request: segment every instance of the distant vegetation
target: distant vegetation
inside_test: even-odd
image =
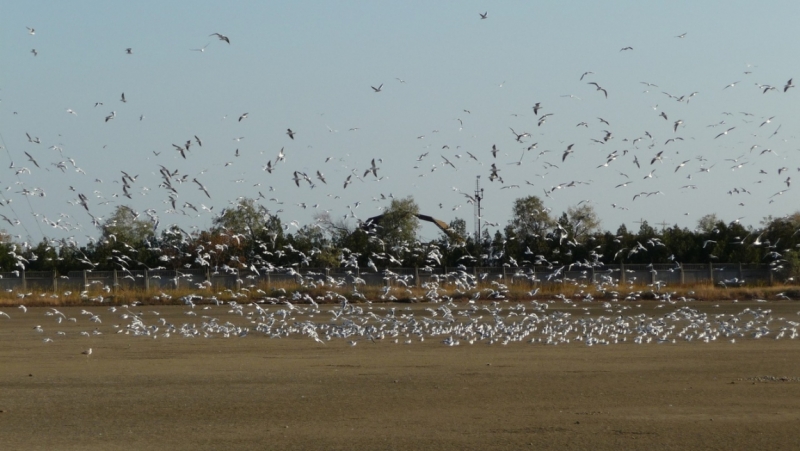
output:
[[[111,216],[98,225],[98,236],[85,246],[78,246],[73,239],[43,240],[37,244],[14,242],[9,235],[3,235],[0,257],[0,270],[57,271],[62,274],[81,269],[108,270],[209,268],[219,271],[251,270],[279,272],[298,267],[333,268],[337,267],[362,268],[420,267],[493,266],[522,267],[533,265],[595,267],[610,263],[698,263],[719,262],[767,265],[791,280],[800,269],[800,212],[781,218],[766,217],[758,229],[745,227],[737,222],[724,222],[711,213],[700,219],[695,230],[675,226],[657,228],[643,220],[635,232],[622,225],[614,231],[604,231],[591,205],[584,204],[568,208],[559,215],[545,208],[535,195],[515,200],[510,222],[492,235],[484,229],[479,241],[467,231],[467,221],[458,218],[450,223],[451,232],[429,242],[418,241],[418,207],[413,198],[393,199],[380,224],[365,227],[353,219],[356,215],[334,219],[327,212],[318,214],[313,224],[301,226],[295,222],[286,224],[252,199],[242,198],[236,207],[227,209],[217,215],[209,229],[187,231],[175,226],[161,230],[150,220],[127,206],[119,206]]]

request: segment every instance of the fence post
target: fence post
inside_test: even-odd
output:
[[[237,269],[236,272],[236,279],[235,281],[236,291],[239,292],[241,291],[241,271]],[[298,276],[302,278],[302,275]],[[298,270],[298,274],[300,274],[299,272]]]
[[[57,293],[58,289],[57,285],[58,277],[57,272],[54,268],[53,273],[53,292],[56,293]]]
[[[626,282],[626,277],[624,261],[621,260],[620,263],[620,282],[621,284],[625,284]]]
[[[680,282],[683,286],[685,283],[685,275],[683,265],[682,263],[679,263],[680,278]]]
[[[738,267],[738,277],[740,281],[743,281],[743,275],[742,264],[743,263],[739,262]]]
[[[506,267],[501,265],[502,269],[503,284],[507,285],[506,274]]]
[[[22,290],[25,291],[27,290],[27,284],[26,279],[25,270],[23,270],[21,271],[22,283]]]
[[[118,288],[118,280],[117,271],[115,268],[113,271],[113,278],[112,283],[113,281],[113,287],[114,293],[116,293]]]
[[[415,266],[415,285],[418,289],[420,287],[419,270],[418,266]]]
[[[149,293],[150,289],[149,282],[149,273],[148,269],[145,269],[144,272],[144,287],[145,293]]]
[[[83,290],[81,290],[81,291],[89,289],[88,288],[88,279],[87,270],[84,269],[83,272]]]
[[[709,278],[712,285],[714,284],[713,266],[713,262],[710,261],[709,264]]]

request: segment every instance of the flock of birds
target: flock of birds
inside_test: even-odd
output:
[[[624,344],[666,344],[764,339],[797,339],[800,320],[777,316],[767,306],[747,307],[735,313],[703,313],[721,306],[708,304],[704,307],[686,298],[675,298],[669,293],[656,294],[656,300],[642,306],[647,293],[634,291],[624,295],[612,290],[607,291],[601,300],[581,290],[572,295],[538,296],[531,292],[531,300],[525,302],[509,301],[505,297],[508,288],[497,282],[466,302],[456,303],[436,281],[427,285],[426,303],[414,304],[351,302],[345,296],[331,292],[315,298],[298,292],[288,294],[276,292],[249,302],[247,295],[234,293],[233,299],[223,302],[215,296],[188,295],[179,299],[183,307],[160,307],[135,304],[87,309],[78,307],[30,309],[19,305],[20,314],[38,323],[30,332],[47,344],[60,340],[82,339],[100,348],[103,335],[115,334],[152,339],[240,339],[250,336],[276,339],[298,337],[312,340],[320,345],[344,339],[349,345],[387,343],[410,345],[426,341],[446,346],[471,345],[505,345],[516,343],[551,345],[581,344],[586,346]],[[9,314],[0,311],[0,328],[12,318]],[[169,300],[169,294],[158,295],[160,301]],[[91,347],[82,352],[88,357],[93,352]]]
[[[494,143],[480,147],[458,135],[472,127],[473,108],[459,108],[445,124],[453,134],[440,133],[440,128],[408,137],[421,151],[413,156],[374,156],[356,161],[343,152],[323,158],[297,149],[316,131],[286,123],[274,150],[253,152],[239,128],[224,157],[206,152],[212,138],[190,132],[147,155],[159,162],[151,167],[152,177],[126,167],[89,176],[60,138],[19,131],[22,148],[6,148],[18,195],[28,201],[48,195],[41,186],[33,186],[33,175],[70,177],[58,194],[70,196],[71,211],[48,214],[33,212],[39,228],[43,223],[62,239],[48,239],[51,247],[82,247],[78,237],[104,225],[113,206],[128,205],[135,218],[149,221],[156,233],[178,233],[182,243],[188,245],[197,266],[216,266],[233,273],[241,269],[294,272],[294,267],[271,266],[275,256],[297,254],[300,267],[306,265],[312,255],[259,243],[259,266],[245,261],[214,262],[214,253],[221,250],[195,240],[193,234],[161,224],[164,217],[187,222],[196,231],[200,218],[222,215],[217,187],[232,176],[227,167],[238,167],[237,159],[251,158],[245,165],[255,169],[258,181],[238,173],[232,182],[238,193],[268,204],[267,213],[276,216],[310,209],[331,213],[325,206],[341,198],[352,184],[362,185],[380,210],[395,195],[379,192],[373,182],[385,182],[399,165],[408,165],[419,178],[450,170],[466,187],[452,187],[461,203],[474,204],[472,174],[479,173],[506,190],[530,186],[531,192],[552,199],[562,190],[585,189],[588,193],[633,191],[615,198],[612,209],[628,210],[643,199],[677,192],[687,196],[697,188],[726,190],[742,208],[752,202],[773,203],[791,189],[791,173],[800,170],[791,160],[778,114],[734,110],[721,112],[710,121],[701,121],[688,110],[704,97],[700,92],[676,93],[645,80],[634,88],[659,99],[640,119],[648,127],[633,135],[604,112],[570,106],[593,95],[592,101],[613,102],[620,88],[598,70],[574,75],[576,93],[532,99],[528,111],[513,113]],[[505,300],[506,287],[496,282],[464,304],[456,304],[448,294],[446,280],[427,284],[427,309],[372,305],[369,301],[393,301],[390,285],[379,299],[367,300],[356,290],[352,295],[359,305],[334,292],[317,299],[298,293],[228,292],[223,300],[205,293],[181,299],[191,320],[177,324],[139,306],[112,307],[103,316],[87,311],[73,318],[54,308],[45,314],[53,323],[33,329],[48,343],[66,335],[57,328],[61,322],[92,323],[81,335],[91,337],[111,332],[152,338],[241,337],[254,333],[276,338],[302,334],[322,344],[337,338],[352,343],[386,340],[408,344],[432,338],[446,345],[523,342],[554,344],[581,342],[585,345],[690,341],[767,337],[796,338],[797,321],[772,317],[769,309],[746,309],[730,316],[701,313],[666,293],[656,294],[660,306],[674,311],[654,317],[635,312],[642,293],[619,295],[613,285],[604,287],[609,300],[598,300],[585,293],[542,300],[532,293],[530,302],[511,303]],[[131,112],[137,93],[125,90],[114,100],[95,101],[90,120],[107,128],[122,122],[145,122],[145,114]],[[752,83],[758,96],[791,96],[795,85],[789,76],[771,84]],[[407,81],[396,77],[397,83],[363,83],[364,94],[381,100]],[[19,239],[27,223],[13,209],[13,197],[2,196],[1,204],[10,208],[9,216],[0,215]],[[125,244],[112,258],[119,269],[138,269],[133,246]],[[613,173],[601,191],[593,178],[576,179],[573,174],[586,168]],[[715,168],[734,175],[738,184],[730,186],[703,180]],[[451,275],[457,290],[475,289],[477,283],[462,271]],[[346,205],[343,220],[361,221],[362,199]],[[569,121],[570,141],[554,140],[547,132],[556,123],[563,127]],[[372,258],[399,264],[397,251],[371,255],[368,269],[379,272]],[[244,127],[257,116],[246,111],[231,116],[231,127]],[[235,41],[219,32],[208,35],[223,47],[235,46]],[[719,92],[727,94],[741,89],[739,81],[719,83]],[[703,154],[701,143],[725,146],[726,153]],[[557,309],[561,306],[594,311],[597,315],[573,315]],[[26,240],[14,257],[22,271],[27,263],[21,253],[32,245]],[[436,266],[441,255],[427,247],[427,262]],[[84,118],[78,106],[64,109],[69,117]],[[746,188],[739,174],[745,171],[757,179]],[[302,229],[297,219],[283,223],[287,231]],[[134,59],[141,54],[126,46],[120,53]],[[343,254],[342,266],[354,265],[355,256]],[[212,169],[196,170],[199,164],[210,164],[223,157]],[[650,187],[660,179],[673,191]],[[186,50],[206,54],[209,44]],[[619,56],[635,53],[633,46],[624,46]],[[484,224],[499,228],[500,222],[483,217]],[[328,125],[322,133],[331,136],[340,132]],[[756,67],[748,65],[742,77],[751,77]],[[351,126],[346,133],[356,136],[362,127]],[[79,215],[88,217],[92,227],[84,227]],[[32,48],[31,54],[40,60],[47,56]],[[87,269],[99,265],[83,257]],[[328,283],[338,286],[349,282],[334,279]],[[119,105],[107,114],[107,102]],[[674,38],[689,40],[685,32]],[[289,200],[276,197],[283,190]],[[236,206],[241,196],[227,203]],[[463,207],[456,201],[452,212]],[[478,20],[489,20],[487,11]],[[322,170],[330,162],[337,167]],[[289,166],[295,156],[298,166]]]
[[[626,211],[641,203],[641,199],[668,195],[662,181],[673,178],[671,192],[686,196],[700,188],[722,190],[735,198],[738,207],[748,207],[752,202],[772,203],[791,190],[791,160],[783,148],[786,141],[769,141],[782,130],[776,116],[742,111],[725,111],[710,124],[683,118],[691,101],[696,103],[701,93],[672,94],[650,82],[643,82],[647,95],[665,96],[652,107],[651,127],[637,135],[619,135],[611,121],[603,117],[583,117],[574,125],[573,142],[553,141],[546,132],[551,123],[586,114],[572,110],[567,113],[561,99],[533,100],[530,113],[514,113],[507,141],[502,139],[481,151],[458,138],[459,144],[438,138],[439,129],[416,137],[426,150],[410,161],[417,176],[426,177],[437,171],[468,171],[488,176],[488,180],[500,183],[499,191],[531,187],[529,192],[552,199],[562,190],[581,188],[592,194],[598,192],[597,180],[572,178],[576,168],[595,167],[596,171],[616,172],[605,192],[620,193],[610,208]],[[154,178],[121,168],[115,178],[112,169],[91,181],[75,157],[67,155],[64,145],[25,131],[27,150],[7,149],[20,194],[28,201],[48,195],[42,186],[31,186],[31,177],[44,171],[80,174],[62,193],[73,196],[68,202],[77,210],[58,213],[58,217],[34,211],[39,229],[43,223],[53,229],[42,234],[62,237],[50,241],[54,247],[83,245],[77,235],[84,234],[89,243],[97,239],[87,232],[107,221],[110,207],[129,204],[136,217],[150,221],[157,234],[164,229],[164,215],[185,227],[199,228],[198,219],[224,213],[214,189],[231,173],[223,172],[246,153],[236,146],[218,169],[193,170],[200,160],[208,161],[209,155],[200,153],[205,141],[197,133],[171,145],[174,153],[158,150],[151,151],[159,163],[151,168]],[[397,166],[396,157],[390,162],[376,156],[362,163],[351,161],[345,155],[327,156],[322,164],[336,163],[337,181],[307,155],[296,156],[302,167],[285,169],[288,156],[297,151],[290,146],[312,131],[286,128],[287,142],[269,159],[261,156],[259,182],[238,174],[233,182],[237,193],[249,193],[259,202],[264,202],[270,215],[306,214],[310,208],[322,216],[337,214],[328,206],[339,200],[353,183],[385,182]],[[713,186],[719,183],[701,180],[719,166],[732,173],[751,170],[757,179],[752,185]],[[601,76],[590,70],[574,77],[588,92],[610,102],[617,94]],[[742,139],[726,146],[743,150],[729,158],[702,154],[691,141],[704,135],[709,142]],[[3,217],[16,237],[30,236],[29,224],[15,210]],[[789,95],[794,86],[792,77],[787,82],[771,84],[753,83],[762,95]],[[359,214],[362,199],[346,205],[342,220],[359,222],[373,214]],[[477,203],[470,191],[453,186],[459,200],[450,207],[454,213],[464,205]],[[395,196],[369,187],[378,211]],[[464,108],[457,113],[458,133],[468,126],[472,110]],[[368,85],[373,96],[385,95],[389,85],[379,83]],[[227,35],[217,32],[209,34],[224,46],[236,45]],[[121,120],[116,109],[101,117],[104,123]],[[254,120],[248,111],[233,116],[238,124]],[[132,99],[122,91],[117,102],[125,109]],[[741,81],[720,84],[720,91],[731,92]],[[142,203],[158,194],[164,207]],[[314,189],[340,187],[321,198]],[[501,222],[484,216],[483,223],[500,228]],[[78,215],[88,215],[92,228],[85,226]],[[120,50],[126,55],[138,56],[131,46]],[[284,221],[287,231],[294,223],[299,230],[301,221]],[[54,153],[41,153],[38,148],[49,144]],[[205,53],[210,44],[188,50]],[[568,101],[581,101],[577,95],[567,94]],[[627,54],[635,50],[631,45],[620,49]],[[288,198],[280,199],[275,195],[283,189]],[[66,113],[77,117],[76,109],[66,108]],[[750,77],[754,69],[750,64],[744,74]],[[234,143],[245,141],[245,136],[235,136]],[[12,198],[4,198],[1,203],[11,206]],[[196,187],[195,193],[187,192],[185,185]],[[596,205],[598,198],[580,201]],[[480,20],[488,19],[488,12],[480,13]],[[356,133],[361,127],[351,127],[347,132]],[[688,40],[685,32],[674,38]],[[105,106],[104,101],[97,101],[94,108]],[[35,36],[36,30],[28,26],[28,33]],[[226,202],[235,206],[240,197]],[[406,80],[397,78],[398,83],[405,86]],[[329,134],[339,132],[327,126]],[[659,178],[663,184],[653,188]]]

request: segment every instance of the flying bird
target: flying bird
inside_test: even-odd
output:
[[[375,177],[377,178],[377,170],[381,168],[376,166],[375,159],[372,159],[371,163],[371,167],[366,170],[364,174],[364,177],[371,172],[372,172]]]
[[[482,13],[479,13],[481,20],[487,19],[488,15],[488,10],[487,12],[480,14]]]
[[[568,156],[568,155],[574,152],[572,149],[574,145],[575,144],[570,144],[565,151],[562,156],[562,161],[563,163]]]
[[[287,128],[287,131],[286,133],[293,141],[294,139],[295,132],[294,132],[289,128]]]
[[[586,84],[594,85],[595,86],[597,91],[602,91],[607,99],[607,91],[598,84],[595,82],[590,82]]]
[[[525,137],[530,137],[530,134],[526,132],[524,132],[521,134],[516,133],[513,128],[509,128],[516,137],[516,141],[521,143],[521,139]]]
[[[230,44],[230,41],[228,37],[223,35],[219,33],[214,33],[208,36],[216,36],[220,39],[218,40],[224,41],[229,44]]]
[[[736,128],[737,127],[732,127],[722,132],[717,135],[716,135],[714,139],[716,139],[724,135],[727,135],[728,133],[729,132]]]
[[[381,92],[383,84],[382,84],[378,86],[380,87],[375,88],[377,87],[371,86],[371,87],[374,91],[375,92]]]
[[[32,162],[38,168],[40,167],[38,163],[28,152],[24,152],[25,154],[28,158],[28,160]]]

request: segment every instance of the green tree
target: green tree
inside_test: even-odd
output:
[[[600,220],[592,205],[586,203],[573,207],[569,207],[566,212],[567,220],[571,230],[573,238],[580,243],[584,243],[589,235],[598,233],[600,229]]]
[[[141,219],[139,213],[125,205],[120,205],[114,211],[110,217],[100,226],[101,232],[100,240],[87,246],[87,251],[91,260],[98,263],[97,269],[137,269],[139,262],[151,261],[152,256],[148,249],[150,241],[154,241],[154,223],[149,220]]]
[[[717,224],[721,221],[720,220],[715,213],[711,213],[705,215],[698,219],[697,226],[700,231],[705,233],[709,233],[716,228]]]
[[[376,231],[376,235],[382,239],[390,248],[404,243],[411,243],[416,240],[418,229],[420,228],[419,221],[417,217],[419,213],[419,207],[411,196],[401,199],[393,199],[390,205],[385,210]]]
[[[154,236],[154,226],[152,222],[144,219],[140,219],[139,213],[125,205],[120,205],[101,227],[102,231],[102,241],[109,242],[125,243],[131,246],[136,247],[143,246],[146,241]]]
[[[550,216],[548,210],[544,206],[540,198],[536,196],[528,196],[523,198],[519,198],[515,200],[512,210],[512,217],[510,223],[515,235],[520,239],[524,239],[528,237],[542,237],[547,231],[547,230],[555,225],[555,221]]]

